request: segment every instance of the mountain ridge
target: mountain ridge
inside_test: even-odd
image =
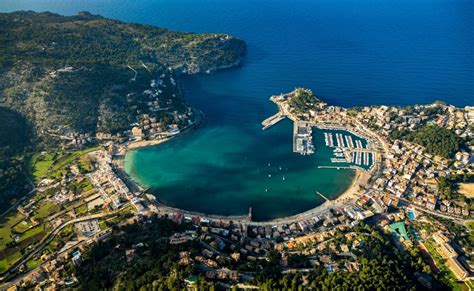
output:
[[[151,101],[143,93],[161,75],[161,87],[155,101],[169,105],[167,112],[183,113],[187,106],[179,88],[179,82],[175,81],[178,75],[185,74],[211,73],[217,70],[240,65],[246,52],[245,42],[225,34],[198,34],[172,31],[147,25],[126,23],[83,12],[73,16],[63,16],[49,12],[20,11],[0,14],[0,42],[4,44],[0,49],[0,105],[18,111],[33,123],[36,133],[47,147],[61,144],[60,137],[82,134],[93,137],[98,132],[115,134],[129,130],[140,114],[148,114],[160,120],[164,118],[163,112],[152,112],[146,105]]]

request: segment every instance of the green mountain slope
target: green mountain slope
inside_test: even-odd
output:
[[[113,133],[128,130],[139,114],[147,113],[160,119],[164,117],[164,112],[149,111],[150,100],[143,92],[150,88],[151,82],[161,76],[158,101],[166,104],[167,112],[181,111],[186,108],[177,83],[173,78],[177,75],[210,72],[240,64],[246,49],[244,42],[223,34],[199,34],[175,32],[146,25],[130,24],[93,15],[86,12],[68,17],[50,13],[16,12],[0,14],[0,100],[0,105],[19,111],[33,123],[37,133],[46,145],[57,144],[59,139],[76,134],[89,134],[93,136],[96,132]]]
[[[8,201],[12,198],[24,194],[29,186],[25,173],[26,165],[26,153],[31,141],[32,133],[26,120],[19,114],[7,108],[0,107],[0,204],[2,209],[9,205]]]

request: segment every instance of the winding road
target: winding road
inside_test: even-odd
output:
[[[118,210],[114,211],[90,215],[74,219],[66,222],[58,226],[43,239],[27,256],[10,267],[9,271],[15,271],[19,267],[27,262],[34,256],[40,252],[45,246],[51,242],[58,233],[66,227],[72,224],[89,220],[105,217],[117,214],[120,211]]]

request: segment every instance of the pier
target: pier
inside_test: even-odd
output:
[[[349,149],[354,152],[365,153],[377,153],[382,151],[372,148],[352,148],[354,149]]]
[[[312,130],[311,125],[303,122],[294,122],[293,133],[293,152],[302,154],[303,155],[310,154],[314,154],[314,146],[312,142]]]
[[[338,169],[336,170],[345,169],[354,170],[367,171],[367,170],[359,166],[353,165],[349,165],[351,166],[318,166],[318,168],[327,169]]]
[[[329,199],[321,193],[317,191],[316,190],[316,194],[320,196],[325,200],[328,201],[332,201]]]
[[[325,169],[339,169],[337,170],[342,169],[354,169],[354,167],[350,166],[318,166],[318,168]]]
[[[269,117],[263,121],[262,122],[262,130],[265,130],[279,122],[284,119],[285,119],[285,116],[279,112]]]
[[[270,100],[273,102],[278,106],[278,112],[262,121],[262,130],[265,130],[279,122],[288,116],[287,109],[286,111],[285,106],[282,106],[281,102],[285,101],[288,96],[288,94],[283,95],[284,94],[272,96],[271,95]]]

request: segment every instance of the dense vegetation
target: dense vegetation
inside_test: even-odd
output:
[[[290,289],[295,290],[306,281],[308,286],[317,290],[415,290],[420,286],[414,273],[430,272],[429,267],[424,264],[417,250],[413,249],[411,253],[397,249],[390,242],[390,238],[377,230],[367,226],[362,227],[358,226],[354,230],[363,235],[363,243],[362,248],[358,251],[353,252],[357,255],[360,263],[360,270],[357,272],[344,272],[338,271],[329,273],[323,266],[314,267],[311,272],[302,274],[298,273],[293,275],[289,274],[282,275],[278,266],[278,261],[270,262],[258,278],[259,286],[267,290],[283,290]],[[335,244],[338,245],[345,240],[342,235],[335,236]],[[348,260],[348,258],[344,258],[342,261]]]
[[[26,120],[19,114],[6,108],[0,106],[0,209],[8,208],[10,199],[25,194],[30,186],[27,180],[26,171],[28,152],[32,136],[32,132],[30,127]]]
[[[171,67],[180,68],[180,72],[201,72],[207,70],[212,70],[238,62],[245,51],[245,44],[241,41],[222,34],[199,34],[176,32],[147,25],[129,24],[109,19],[83,12],[75,16],[67,17],[51,13],[37,13],[29,11],[0,14],[0,41],[2,45],[0,49],[0,62],[2,66],[20,61],[28,61],[48,65],[58,65],[113,64],[121,66],[139,62],[158,63]]]
[[[454,199],[459,200],[470,200],[465,197],[457,192],[459,183],[474,183],[474,174],[459,174],[457,175],[452,175],[448,177],[441,177],[443,176],[437,178],[437,182],[439,193],[441,199],[446,199],[450,200]]]
[[[416,129],[408,134],[404,137],[406,140],[414,142],[426,148],[426,150],[428,153],[441,156],[445,158],[453,158],[455,154],[462,147],[463,140],[450,130],[445,128],[434,125],[426,125]]]
[[[195,266],[184,267],[177,264],[180,251],[189,251],[192,255],[199,252],[200,248],[199,244],[189,243],[176,246],[169,245],[166,240],[173,232],[187,229],[186,225],[178,225],[166,219],[155,218],[152,223],[128,225],[115,230],[111,238],[94,246],[85,256],[85,260],[77,271],[82,289],[115,289],[140,290],[178,289],[184,287],[184,278],[192,274],[199,274]],[[360,271],[351,273],[338,271],[330,273],[322,266],[314,267],[310,273],[282,274],[280,264],[280,254],[274,250],[267,254],[267,260],[260,260],[256,263],[243,263],[238,269],[242,272],[258,271],[254,273],[257,286],[266,290],[296,290],[303,285],[320,290],[331,290],[335,288],[373,290],[412,290],[419,287],[415,273],[430,273],[429,267],[424,264],[416,249],[413,249],[411,253],[399,250],[390,243],[390,238],[369,226],[355,227],[363,244],[359,250],[354,251],[360,263]],[[306,257],[298,255],[291,255],[288,261],[290,268],[312,268]],[[124,251],[139,243],[143,243],[143,247],[137,248],[133,259],[127,261]],[[199,276],[198,285],[202,289],[218,285]],[[334,238],[336,244],[344,243],[345,235],[339,234]],[[73,274],[74,270],[71,264],[67,271]],[[349,258],[343,258],[341,264]]]
[[[310,111],[308,110],[313,110],[317,109],[317,104],[321,102],[319,99],[314,96],[312,91],[308,89],[299,88],[295,90],[295,94],[289,101],[290,106],[295,109],[296,113],[306,113]]]
[[[0,106],[5,107],[0,110],[0,203],[8,206],[7,200],[20,192],[24,192],[25,178],[25,149],[32,131],[36,133],[34,151],[45,149],[54,152],[61,145],[75,143],[79,135],[83,141],[98,132],[113,134],[129,130],[140,114],[147,113],[166,125],[172,112],[182,112],[186,107],[178,83],[174,78],[177,74],[207,72],[239,64],[246,49],[243,41],[221,34],[199,34],[175,32],[147,25],[129,24],[85,13],[67,17],[47,12],[46,13],[22,12],[0,13]],[[158,77],[160,86],[155,88],[159,95],[152,97],[147,91]],[[152,100],[167,109],[156,111],[149,108]],[[32,130],[26,129],[26,124],[31,124]],[[4,108],[8,108],[20,113],[16,114]]]
[[[145,89],[149,89],[151,81],[161,75],[169,76],[176,74],[206,72],[239,64],[245,51],[245,44],[240,40],[221,34],[199,34],[175,32],[146,25],[130,24],[93,15],[85,12],[75,16],[66,17],[51,13],[15,12],[13,13],[0,13],[0,104],[20,112],[32,122],[43,141],[54,140],[69,133],[86,133],[105,132],[112,133],[128,129],[139,113],[147,113],[144,109],[149,97],[142,94]],[[159,96],[160,100],[179,99],[183,103],[178,85],[173,82],[166,85],[168,89]]]
[[[94,246],[86,256],[82,265],[78,270],[78,276],[82,289],[86,290],[107,289],[116,288],[130,290],[137,290],[143,287],[147,290],[172,289],[178,288],[185,278],[196,271],[193,267],[184,267],[179,265],[179,252],[189,250],[198,250],[198,246],[190,244],[174,245],[168,245],[167,238],[177,231],[182,231],[189,228],[185,225],[178,225],[170,220],[153,217],[152,223],[127,225],[117,229],[111,238]],[[144,246],[136,248],[134,258],[128,261],[125,255],[126,250],[140,243]]]

